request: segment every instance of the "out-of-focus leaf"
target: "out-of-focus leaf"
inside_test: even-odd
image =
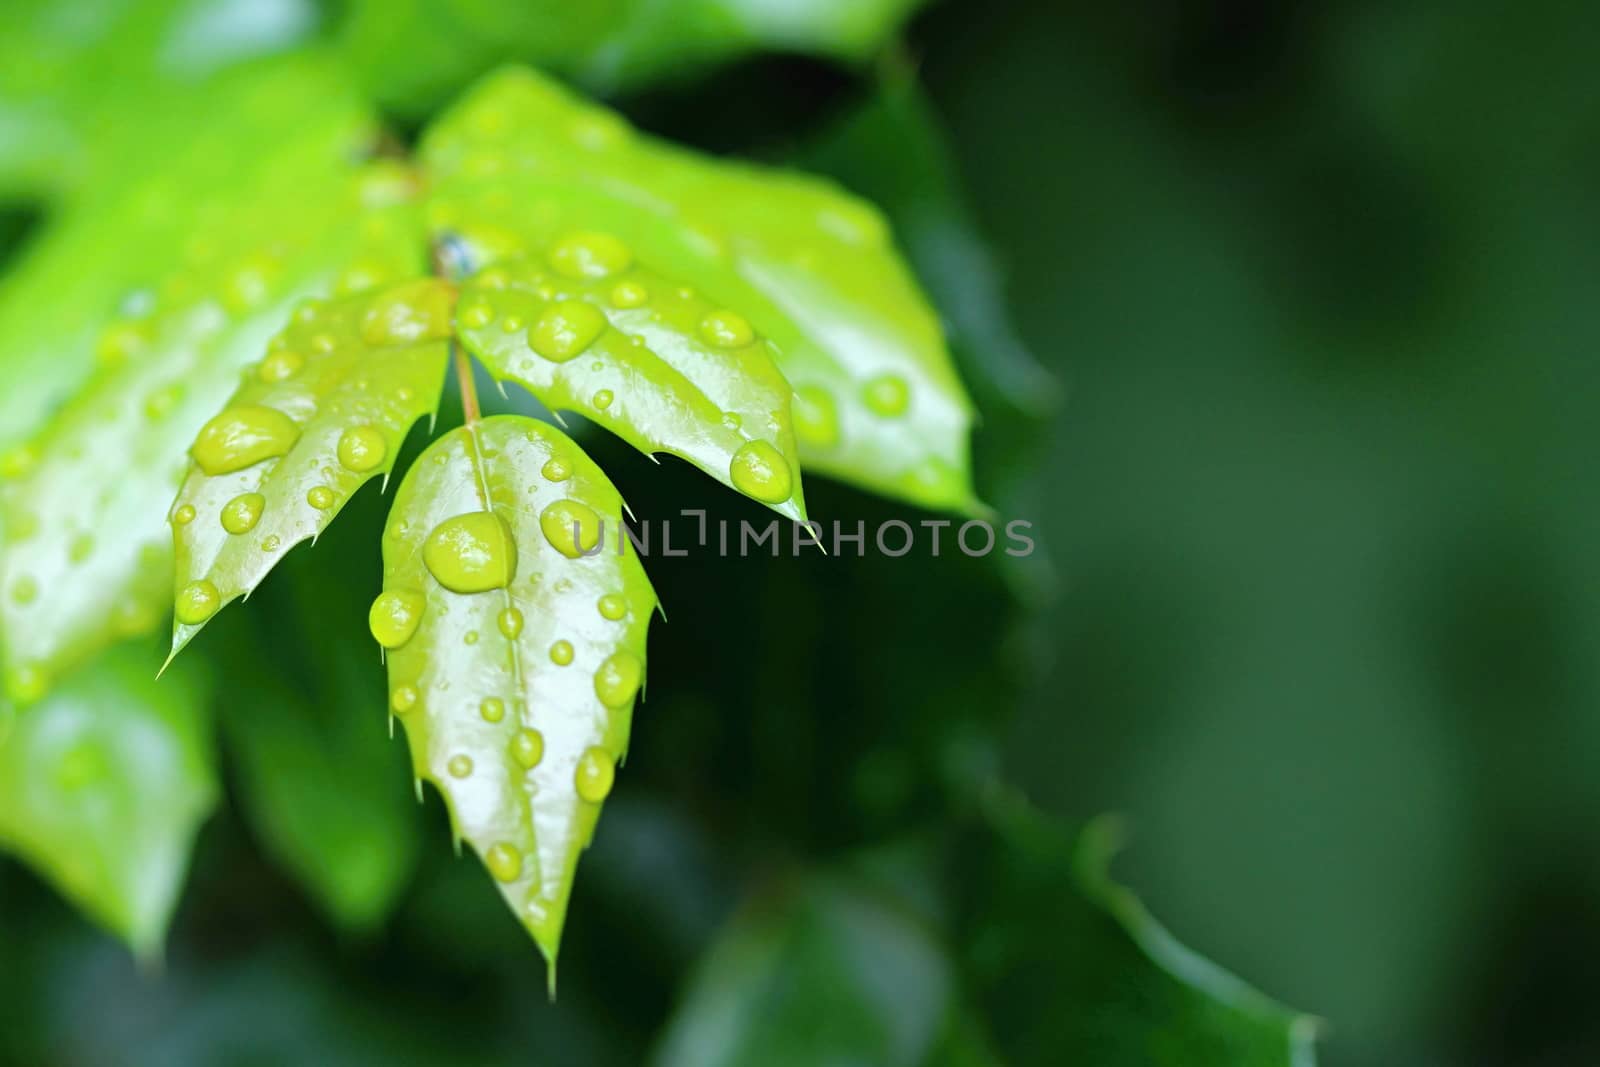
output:
[[[512,59],[571,75],[592,90],[604,93],[637,86],[691,68],[702,68],[760,49],[813,54],[855,63],[869,58],[897,29],[921,0],[811,0],[801,3],[760,0],[591,0],[585,3],[536,0],[511,5],[470,0],[352,0],[339,33],[342,44],[376,96],[386,106],[413,115],[425,114],[487,66]]]
[[[101,364],[94,375],[35,437],[11,450],[1,468],[5,542],[0,552],[0,649],[5,655],[5,686],[12,698],[25,703],[44,694],[53,678],[117,637],[146,632],[158,626],[170,593],[171,534],[163,527],[183,470],[182,453],[238,384],[240,369],[266,351],[267,342],[302,298],[408,276],[420,269],[423,247],[411,225],[410,177],[383,163],[358,172],[350,160],[367,128],[359,113],[340,107],[338,95],[302,113],[299,134],[271,148],[228,134],[228,116],[220,113],[212,150],[251,155],[257,170],[248,185],[195,218],[183,268],[157,277],[107,330]],[[305,101],[267,94],[256,105],[278,107]],[[119,247],[118,254],[137,259],[142,247]]]
[[[474,265],[490,265],[508,249],[545,246],[567,229],[591,228],[614,233],[637,251],[640,260],[697,288],[722,306],[739,309],[779,350],[780,368],[795,390],[794,423],[804,465],[927,507],[975,510],[968,459],[969,402],[949,359],[936,318],[892,246],[887,227],[876,210],[817,178],[702,157],[639,135],[614,113],[586,103],[526,69],[508,69],[486,79],[429,131],[422,154],[434,185],[429,220],[436,234],[459,237]]]
[[[420,822],[407,783],[405,754],[386,732],[381,670],[359,632],[367,598],[340,568],[347,564],[325,550],[300,556],[263,595],[268,601],[247,618],[254,643],[226,650],[231,692],[220,718],[237,768],[241,807],[267,850],[305,886],[336,922],[358,932],[382,923],[409,878],[418,855]],[[292,657],[305,667],[300,686],[291,681]]]
[[[634,698],[644,679],[646,631],[656,600],[639,561],[621,533],[622,500],[601,471],[575,444],[541,421],[503,415],[452,431],[431,445],[409,470],[391,512],[384,538],[384,589],[370,613],[373,634],[388,650],[390,706],[406,727],[417,775],[435,784],[447,800],[455,830],[479,852],[512,910],[554,965],[578,856],[589,840],[628,740]]]
[[[958,922],[988,1032],[1004,1061],[1023,1064],[1086,1061],[1104,1067],[1188,1067],[1195,1064],[1227,1064],[1231,1067],[1312,1067],[1315,1020],[1287,1010],[1175,941],[1128,890],[1111,882],[1107,869],[1115,844],[1115,824],[1101,819],[1077,833],[1038,814],[1010,795],[999,795],[988,803],[989,827],[955,852],[954,865],[968,889]]]
[[[694,977],[654,1061],[657,1067],[804,1067],[858,1065],[913,1067],[924,1064],[942,1029],[955,982],[950,961],[928,927],[884,895],[846,878],[816,877],[791,887],[776,900],[754,900],[720,935]]]
[[[209,686],[187,669],[157,683],[149,656],[123,647],[113,651],[63,684],[47,701],[15,713],[8,730],[0,736],[0,845],[26,860],[97,921],[127,941],[138,955],[148,957],[158,950],[181,885],[194,833],[216,800],[210,724],[205,712]]]
[[[118,126],[147,120],[158,97],[162,106],[173,103],[179,88],[190,90],[203,75],[248,57],[277,50],[304,36],[314,22],[313,4],[308,0],[24,0],[6,5],[4,33],[0,35],[0,193],[52,193],[81,179],[92,165],[107,163],[106,147]]]
[[[805,519],[800,464],[790,414],[791,389],[775,365],[773,348],[739,315],[635,263],[627,245],[609,234],[576,232],[559,239],[543,259],[514,258],[482,272],[465,286],[457,317],[464,343],[496,377],[524,385],[552,410],[577,410],[643,451],[672,453],[792,519]]]
[[[387,481],[408,432],[417,419],[436,410],[448,361],[455,287],[438,279],[419,279],[320,304],[302,306],[291,325],[270,342],[266,355],[224,408],[202,427],[190,451],[192,462],[173,512],[176,551],[174,653],[183,647],[221,607],[254,589],[293,546],[319,534],[363,483],[380,474]]]

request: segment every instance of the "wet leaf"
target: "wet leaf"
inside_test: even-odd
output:
[[[205,713],[208,686],[186,668],[157,683],[146,650],[123,648],[113,651],[67,681],[47,701],[14,714],[6,731],[0,720],[0,846],[24,859],[98,922],[127,941],[138,955],[149,958],[159,950],[187,865],[194,833],[213,807],[217,795],[209,722]]]
[[[182,648],[222,606],[254,589],[293,546],[320,533],[361,485],[381,474],[386,482],[412,424],[436,410],[449,354],[455,286],[436,279],[418,279],[299,309],[292,324],[268,343],[265,355],[225,407],[201,427],[189,451],[192,461],[172,512],[176,550],[174,652]]]
[[[871,1064],[875,1067],[914,1067],[924,1064],[941,1030],[955,984],[952,964],[931,929],[884,895],[848,878],[817,876],[788,888],[773,900],[755,899],[722,933],[700,965],[653,1061],[657,1067],[807,1067],[818,1064]]]
[[[372,607],[371,627],[389,657],[390,707],[406,728],[417,776],[433,783],[446,798],[455,829],[482,857],[510,907],[554,965],[579,853],[587,844],[627,744],[634,698],[643,683],[646,633],[656,599],[634,551],[617,538],[624,504],[602,472],[567,437],[540,421],[503,415],[452,431],[435,442],[411,467],[396,497],[384,537],[384,590]]]
[[[523,384],[551,409],[580,412],[646,453],[665,452],[684,458],[713,477],[797,520],[805,519],[800,467],[790,413],[790,388],[774,364],[775,353],[742,316],[635,263],[628,247],[611,235],[581,231],[562,236],[541,259],[510,259],[480,274],[464,287],[458,314],[462,340],[496,377]]]
[[[423,159],[434,181],[429,220],[436,234],[459,238],[474,266],[489,265],[519,249],[544,246],[572,228],[605,231],[627,242],[643,262],[694,287],[722,306],[737,308],[780,352],[780,368],[795,390],[794,423],[804,465],[927,507],[974,510],[967,440],[972,408],[945,349],[938,321],[895,250],[883,219],[873,208],[817,178],[698,156],[639,135],[621,119],[525,69],[508,69],[489,77],[435,125],[425,139]]]
[[[238,215],[228,228],[206,230],[190,243],[185,268],[151,282],[149,304],[109,328],[122,343],[35,438],[9,452],[0,472],[11,475],[0,488],[6,541],[0,552],[0,649],[5,654],[5,690],[20,703],[37,699],[62,672],[117,638],[157,628],[171,596],[169,509],[183,472],[183,456],[201,428],[238,386],[240,370],[266,353],[268,341],[298,302],[311,295],[361,287],[417,271],[423,247],[412,228],[409,177],[384,163],[357,174],[346,160],[353,147],[347,135],[329,136],[313,122],[314,143],[289,142],[284,157],[249,146],[274,179],[234,204]]]

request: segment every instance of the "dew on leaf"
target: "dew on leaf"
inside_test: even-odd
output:
[[[191,455],[206,474],[213,476],[230,473],[262,461],[284,455],[298,439],[300,431],[295,422],[282,412],[262,405],[238,405],[227,409],[210,420],[201,430],[191,450]]]
[[[597,607],[602,617],[614,621],[622,619],[627,614],[627,605],[625,599],[617,594],[605,594],[599,598]]]
[[[336,498],[334,491],[326,486],[318,485],[308,490],[306,498],[308,503],[314,508],[320,510],[327,510],[334,505]]]
[[[905,380],[897,375],[889,374],[875,377],[863,385],[862,397],[864,404],[874,413],[883,417],[897,417],[905,413],[909,404],[909,388]]]
[[[473,762],[469,755],[459,754],[450,758],[447,764],[447,770],[450,775],[458,779],[467,778],[473,771]]]
[[[631,251],[625,243],[611,234],[592,232],[569,234],[560,239],[550,250],[547,258],[551,268],[563,276],[575,280],[598,280],[627,270],[633,259]]]
[[[200,579],[189,583],[180,590],[176,598],[175,613],[178,622],[187,625],[197,625],[203,623],[216,613],[221,603],[220,595],[215,585],[208,580]]]
[[[608,389],[600,389],[593,395],[592,402],[597,409],[604,410],[610,406],[614,399],[614,395],[612,391]]]
[[[280,350],[271,353],[261,362],[257,370],[257,376],[262,382],[270,384],[286,380],[294,376],[303,367],[304,359],[298,352],[291,350]]]
[[[607,797],[614,783],[615,765],[611,756],[600,746],[591,746],[581,756],[575,769],[574,782],[577,793],[585,802],[600,803]]]
[[[522,869],[522,856],[512,844],[501,842],[490,847],[485,854],[485,862],[491,874],[496,880],[504,883],[514,881],[520,876]]]
[[[795,390],[792,409],[795,431],[798,438],[809,444],[825,447],[835,445],[838,440],[838,422],[835,404],[831,394],[819,386],[801,386]]]
[[[386,649],[395,649],[404,646],[416,632],[425,611],[425,599],[419,591],[405,589],[391,589],[383,592],[375,599],[369,611],[369,628],[376,641]]]
[[[487,722],[496,723],[503,719],[505,711],[504,703],[499,697],[490,697],[482,701],[479,708],[481,717]]]
[[[565,362],[581,354],[604,332],[608,324],[605,315],[591,304],[581,300],[564,300],[545,308],[529,331],[529,344],[537,354],[553,362]]]
[[[531,770],[541,762],[544,750],[544,742],[542,734],[534,729],[520,729],[510,741],[510,750],[513,758],[524,770]]]
[[[509,607],[500,612],[497,621],[499,631],[509,639],[514,639],[521,634],[524,624],[524,618],[522,612],[515,607]]]
[[[491,512],[470,512],[445,520],[430,533],[423,547],[423,560],[428,570],[441,585],[454,592],[464,594],[477,593],[509,585],[515,574],[517,555],[514,539],[504,520]]]
[[[573,661],[574,653],[572,644],[564,639],[555,641],[550,647],[549,656],[553,663],[559,666],[569,665]]]
[[[552,482],[562,482],[571,477],[573,470],[571,462],[563,457],[553,456],[542,465],[541,472],[546,479]]]
[[[220,521],[223,528],[230,534],[244,534],[255,527],[264,511],[265,499],[263,495],[258,493],[246,493],[235,497],[227,502],[221,510]]]
[[[595,549],[601,537],[601,520],[593,510],[581,502],[565,499],[553,503],[545,508],[540,515],[540,527],[549,543],[568,558],[576,558]]]
[[[415,707],[419,698],[419,694],[416,688],[409,684],[403,684],[393,689],[390,700],[391,709],[398,714],[405,714]]]
[[[606,707],[614,709],[626,706],[633,698],[639,687],[642,676],[642,663],[636,654],[625,650],[614,653],[604,661],[594,677],[595,694]]]
[[[742,315],[726,310],[719,310],[708,313],[700,321],[698,331],[702,340],[714,347],[726,349],[743,347],[755,341],[755,333],[749,322]]]
[[[375,469],[383,462],[387,451],[387,444],[381,432],[372,426],[357,426],[343,431],[337,446],[337,456],[342,466],[355,473],[365,473]]]
[[[642,306],[648,302],[649,296],[648,290],[641,284],[631,281],[623,281],[613,287],[609,295],[609,299],[612,305],[619,309],[630,309]]]
[[[787,500],[793,492],[792,478],[788,464],[780,452],[766,440],[748,441],[736,451],[730,463],[730,477],[735,487],[747,495],[764,503],[775,504]]]

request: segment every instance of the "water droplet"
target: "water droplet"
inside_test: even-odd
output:
[[[895,374],[880,375],[870,380],[863,386],[862,399],[869,410],[882,417],[897,417],[905,413],[909,405],[909,388],[905,380]]]
[[[742,424],[742,419],[736,413],[728,412],[723,414],[721,422],[724,427],[730,430],[738,430]]]
[[[330,487],[318,485],[308,490],[306,498],[308,503],[314,508],[320,510],[326,510],[334,506],[336,498],[334,491]]]
[[[278,535],[274,534],[268,536],[262,541],[261,546],[262,550],[268,552],[274,552],[279,548],[281,541]]]
[[[145,416],[152,421],[159,421],[171,413],[183,396],[184,388],[179,384],[172,384],[153,391],[145,399],[143,408]]]
[[[771,504],[781,503],[791,496],[793,489],[790,467],[780,452],[767,441],[758,440],[745,443],[735,453],[730,464],[730,477],[735,487],[752,498]]]
[[[500,612],[498,619],[498,627],[501,633],[510,640],[518,637],[522,631],[524,624],[524,618],[522,612],[514,607],[509,607]]]
[[[603,313],[592,305],[582,300],[564,300],[545,308],[529,332],[529,343],[536,353],[553,362],[565,362],[579,356],[607,329],[608,321]]]
[[[643,306],[648,302],[649,296],[648,290],[641,284],[631,281],[625,281],[617,284],[611,291],[609,298],[612,305],[620,309],[629,309]]]
[[[229,408],[213,418],[202,428],[191,450],[191,455],[208,476],[231,473],[267,459],[283,456],[299,438],[300,428],[285,414],[272,408],[258,405],[242,405]]]
[[[563,639],[553,643],[549,650],[549,656],[553,663],[559,666],[569,665],[573,661],[574,649],[570,642]]]
[[[31,604],[38,596],[38,586],[36,581],[32,576],[24,575],[16,579],[11,588],[11,597],[14,603],[21,605]]]
[[[464,327],[472,329],[479,329],[488,325],[493,319],[494,314],[492,306],[486,301],[479,299],[462,306],[458,311],[458,319]]]
[[[425,612],[425,599],[422,593],[409,589],[391,589],[383,592],[375,599],[369,611],[369,628],[376,641],[386,649],[396,649],[406,644],[415,633]]]
[[[403,715],[415,707],[419,699],[419,691],[411,684],[402,684],[394,689],[391,694],[390,703],[392,709],[395,713]]]
[[[441,585],[455,593],[470,594],[508,586],[515,575],[517,551],[511,530],[499,516],[489,512],[471,512],[445,520],[430,533],[423,547],[424,564]]]
[[[522,317],[517,315],[508,315],[502,320],[500,325],[503,332],[510,334],[516,333],[522,330],[524,326],[524,321]]]
[[[9,479],[21,478],[31,471],[38,459],[38,451],[30,445],[22,445],[10,450],[0,457],[0,476]]]
[[[184,504],[177,508],[173,515],[172,520],[175,525],[183,526],[193,521],[196,515],[196,510],[192,505]]]
[[[89,533],[79,533],[69,545],[68,554],[69,561],[75,564],[81,563],[88,559],[94,549],[94,539]]]
[[[633,698],[639,687],[642,676],[642,663],[638,657],[629,651],[623,650],[615,653],[606,659],[594,676],[594,689],[602,704],[613,709],[626,706]]]
[[[469,630],[463,636],[463,643],[468,646],[473,646],[479,641],[479,633],[475,630]]]
[[[594,232],[581,232],[565,236],[552,247],[547,258],[551,268],[565,277],[576,280],[596,280],[624,271],[632,264],[632,252],[625,243],[610,234]]]
[[[568,558],[575,558],[596,548],[601,534],[601,520],[593,510],[580,502],[568,499],[554,502],[543,510],[540,516],[541,529],[550,544]]]
[[[572,463],[564,457],[558,456],[551,456],[541,468],[542,475],[551,482],[562,482],[571,477],[573,473]]]
[[[749,322],[742,315],[726,310],[709,312],[699,323],[699,335],[705,342],[713,347],[727,349],[743,347],[755,341],[755,333]]]
[[[340,464],[352,472],[365,473],[378,467],[386,457],[387,445],[381,432],[372,426],[359,426],[348,429],[341,435],[337,447],[337,454]]]
[[[258,367],[257,376],[264,383],[277,383],[293,377],[303,367],[304,359],[297,351],[281,350],[269,354]]]
[[[513,882],[520,876],[522,869],[522,856],[515,847],[505,842],[500,842],[490,847],[485,854],[485,862],[492,876],[499,882]]]
[[[607,797],[613,785],[615,776],[615,764],[610,755],[600,746],[590,746],[581,756],[575,770],[575,786],[578,794],[585,802],[600,803]]]
[[[591,400],[597,409],[604,410],[609,407],[614,398],[613,392],[608,389],[601,389],[596,392]]]
[[[832,395],[820,386],[803,386],[796,389],[793,400],[792,413],[797,438],[809,444],[825,447],[835,445],[838,439],[838,423],[836,409]]]
[[[214,615],[220,606],[220,595],[215,585],[208,580],[202,579],[190,582],[181,589],[176,597],[175,612],[178,622],[187,625],[199,625]]]
[[[37,666],[30,664],[23,664],[8,669],[6,676],[6,690],[19,705],[31,703],[43,697],[48,690],[50,684],[48,676]]]
[[[263,512],[265,504],[265,497],[258,493],[247,493],[235,497],[226,503],[221,510],[220,521],[223,528],[230,534],[242,534],[252,529],[258,522]]]
[[[450,758],[447,764],[447,770],[450,775],[458,779],[467,778],[473,771],[473,760],[465,754],[459,754]]]
[[[627,604],[625,598],[617,594],[605,594],[599,598],[597,607],[602,617],[614,621],[620,620],[627,614]]]
[[[482,701],[480,705],[480,715],[486,722],[497,723],[503,719],[505,711],[504,701],[497,697],[490,697]]]
[[[113,366],[120,364],[144,348],[152,338],[149,324],[124,321],[112,324],[100,337],[97,346],[97,356],[104,365]]]
[[[395,287],[375,296],[362,320],[361,335],[364,342],[373,347],[393,346],[445,340],[453,333],[453,314],[454,294],[452,288],[435,279],[419,279]]]
[[[541,733],[533,729],[522,729],[517,732],[510,742],[510,751],[516,762],[525,770],[531,770],[541,762],[544,750],[544,741]]]

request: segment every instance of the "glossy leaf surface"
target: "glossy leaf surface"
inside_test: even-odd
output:
[[[319,534],[363,483],[380,475],[387,480],[411,425],[436,409],[448,360],[455,287],[441,280],[421,279],[300,308],[292,324],[268,344],[266,354],[226,406],[200,429],[189,452],[192,461],[172,513],[176,549],[174,651],[183,647],[218,609],[255,588],[293,546]]]
[[[148,957],[158,951],[186,869],[193,836],[218,796],[206,704],[209,687],[186,669],[156,683],[150,656],[122,647],[71,678],[46,701],[0,720],[0,846],[19,855],[101,924],[127,941],[137,954]]]
[[[565,435],[533,419],[503,415],[452,431],[435,442],[413,465],[398,492],[384,536],[384,591],[372,607],[372,633],[387,649],[391,709],[405,726],[417,775],[435,784],[446,799],[455,829],[482,857],[508,904],[554,965],[578,856],[586,846],[627,745],[633,702],[643,682],[646,632],[656,599],[631,545],[618,554],[622,500],[600,470]]]
[[[742,316],[635,263],[628,247],[610,234],[575,232],[558,239],[540,260],[511,259],[482,272],[465,287],[457,316],[464,344],[498,377],[524,385],[552,410],[578,411],[647,453],[666,452],[684,458],[720,481],[794,519],[805,519],[800,466],[790,413],[790,387],[776,367],[772,350]]]
[[[3,468],[12,476],[0,488],[6,541],[0,557],[0,647],[6,658],[6,688],[14,700],[36,700],[60,673],[115,639],[158,627],[171,593],[171,535],[166,523],[184,467],[183,453],[239,384],[239,371],[266,353],[268,341],[305,297],[413,273],[422,252],[409,220],[409,181],[384,164],[357,177],[344,158],[353,145],[335,138],[321,145],[317,166],[293,169],[293,188],[308,201],[285,200],[286,189],[240,202],[235,226],[193,241],[185,269],[153,282],[148,303],[116,328],[130,339],[31,441],[13,450]]]
[[[699,156],[637,134],[619,117],[524,69],[507,69],[485,80],[430,130],[422,156],[435,183],[429,216],[435,233],[460,238],[473,265],[489,265],[516,249],[542,246],[570,229],[587,228],[614,234],[636,251],[641,261],[702,291],[721,305],[738,309],[780,352],[780,368],[795,390],[794,422],[805,466],[929,507],[973,510],[967,435],[973,413],[943,343],[939,323],[893,247],[884,221],[874,209],[820,179]]]

